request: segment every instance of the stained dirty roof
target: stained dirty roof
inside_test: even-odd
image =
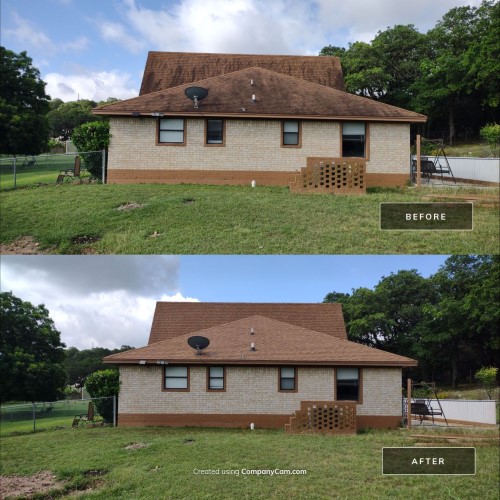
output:
[[[266,118],[282,118],[360,120],[407,122],[426,122],[426,116],[417,113],[359,96],[258,67],[253,67],[152,93],[93,109],[93,113],[100,115],[143,116],[159,115],[168,116]],[[208,96],[199,103],[199,109],[195,108],[193,103],[184,93],[185,89],[192,86],[199,86],[208,90]]]
[[[255,315],[234,321],[151,344],[145,347],[116,354],[104,358],[105,363],[124,364],[155,364],[184,363],[195,364],[290,365],[357,366],[397,367],[417,366],[415,360],[345,340],[337,337],[259,315]],[[196,350],[190,347],[186,341],[193,335],[203,336],[210,340],[209,346],[198,355]],[[250,348],[253,342],[255,349]]]
[[[251,67],[259,67],[340,90],[345,90],[343,76],[339,58],[322,56],[296,56],[229,54],[173,52],[164,52],[150,51],[148,55],[143,76],[140,93],[142,95],[198,81]]]

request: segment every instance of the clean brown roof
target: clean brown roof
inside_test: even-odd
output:
[[[345,340],[266,317],[256,315],[232,322],[173,338],[144,347],[109,356],[103,359],[106,363],[125,364],[149,363],[156,364],[179,363],[202,364],[239,364],[248,365],[277,364],[351,366],[379,366],[396,367],[417,366],[415,360]],[[187,339],[193,334],[208,338],[211,344],[199,354],[187,344]],[[250,349],[253,342],[255,350]]]
[[[130,116],[137,115],[151,116],[154,112],[172,116],[268,118],[281,118],[298,117],[302,119],[336,119],[411,122],[424,122],[427,118],[423,115],[369,99],[258,67],[252,67],[215,77],[152,93],[94,109],[93,114]],[[195,109],[192,101],[185,96],[184,90],[194,85],[208,89],[208,96],[199,103],[199,108]]]
[[[151,51],[148,55],[141,85],[140,95],[146,94],[213,77],[251,67],[259,67],[341,90],[345,89],[343,76],[340,61],[337,57],[315,56],[244,55],[238,54],[193,53],[173,52],[157,52]]]
[[[259,315],[326,334],[343,339],[347,339],[341,304],[327,303],[323,304],[277,303],[221,303],[199,302],[157,302],[153,320],[148,344],[156,343],[164,340],[194,332],[251,316]]]

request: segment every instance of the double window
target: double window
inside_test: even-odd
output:
[[[347,368],[336,368],[336,400],[360,401],[360,372],[358,368],[345,367]]]
[[[189,368],[186,366],[165,366],[165,382],[164,389],[172,391],[189,391]]]
[[[342,124],[342,157],[361,157],[363,158],[367,156],[366,151],[366,127],[364,122],[349,122]]]
[[[287,147],[301,147],[301,141],[300,132],[301,128],[299,120],[284,120],[282,123],[282,146]]]
[[[158,144],[185,145],[185,120],[181,118],[166,118],[164,119],[160,119],[158,123]]]
[[[297,384],[296,369],[292,367],[280,367],[279,370],[279,391],[297,391]]]

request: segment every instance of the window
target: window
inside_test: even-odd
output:
[[[206,145],[222,145],[224,142],[224,121],[220,119],[208,119],[206,122]]]
[[[210,366],[212,367],[208,367],[208,391],[225,391],[225,371],[224,367]]]
[[[344,123],[342,126],[342,157],[366,157],[365,123],[354,122],[352,123]]]
[[[338,368],[336,371],[336,400],[341,400],[360,401],[359,386],[360,388],[359,379],[359,368]]]
[[[165,366],[165,389],[175,391],[189,391],[189,371],[187,366]]]
[[[282,146],[300,146],[300,125],[299,121],[295,120],[284,120],[282,126]]]
[[[280,368],[280,372],[279,389],[281,391],[297,391],[296,376],[296,368],[291,368],[285,367],[287,368]]]
[[[178,118],[169,118],[165,119],[159,119],[158,139],[158,143],[169,144],[184,145],[185,141],[184,136],[184,119]]]

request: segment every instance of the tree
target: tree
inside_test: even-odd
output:
[[[96,102],[88,100],[79,100],[73,101],[57,103],[51,104],[51,109],[47,115],[50,126],[52,137],[59,137],[63,140],[67,140],[71,138],[72,133],[75,128],[85,123],[89,122],[96,121],[96,117],[90,112],[97,105]],[[54,101],[60,101],[58,98]]]
[[[64,345],[60,339],[60,334],[56,329],[47,309],[43,305],[35,306],[16,297],[10,292],[1,292],[0,297],[0,376],[2,382],[2,390],[0,397],[2,401],[10,400],[49,401],[57,399],[65,385],[66,374],[63,363],[64,359]]]
[[[483,367],[475,373],[475,377],[481,384],[485,390],[487,394],[489,399],[493,399],[494,391],[496,387],[496,379],[498,371],[498,368],[494,367]]]
[[[107,150],[110,138],[109,127],[109,122],[103,121],[94,121],[76,127],[73,132],[72,139],[74,144],[80,152],[87,152]],[[102,159],[95,155],[82,153],[82,157],[86,168],[94,177],[99,178],[102,174]]]
[[[7,154],[38,154],[45,149],[49,136],[49,129],[46,115],[49,110],[49,97],[45,93],[45,83],[41,80],[39,70],[32,65],[32,60],[25,51],[17,54],[0,46],[0,153]]]
[[[94,398],[108,398],[118,395],[120,386],[119,377],[119,373],[117,370],[109,369],[94,372],[85,380],[85,387],[93,399]],[[106,422],[113,422],[113,407],[108,400],[97,399],[95,403],[99,413],[103,417]]]

